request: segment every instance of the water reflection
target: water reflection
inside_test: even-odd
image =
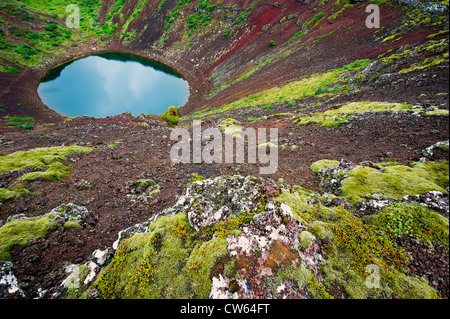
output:
[[[71,116],[88,115],[96,118],[114,115],[127,111],[131,111],[134,115],[143,114],[162,114],[170,105],[182,106],[187,102],[189,95],[189,88],[188,83],[175,73],[166,67],[149,61],[126,55],[109,53],[84,58],[71,62],[52,71],[39,86],[38,92],[43,102],[52,109],[65,116]]]

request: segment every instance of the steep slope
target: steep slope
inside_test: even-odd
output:
[[[38,81],[49,68],[74,57],[104,50],[126,51],[158,60],[168,64],[181,72],[192,85],[192,99],[181,112],[185,115],[203,106],[217,107],[254,93],[317,73],[329,71],[361,59],[374,59],[383,54],[391,54],[405,45],[420,45],[429,41],[444,41],[447,48],[440,54],[432,53],[431,57],[418,55],[417,60],[441,58],[442,63],[449,60],[441,55],[448,51],[448,34],[444,27],[448,25],[447,6],[439,4],[420,7],[413,1],[394,4],[389,1],[380,1],[381,29],[368,29],[365,22],[368,15],[365,11],[367,3],[342,1],[283,1],[274,3],[265,1],[222,1],[219,5],[213,1],[133,1],[77,1],[82,18],[79,29],[68,30],[63,24],[67,15],[64,4],[45,5],[46,1],[30,1],[26,7],[20,6],[14,0],[2,4],[2,67],[5,71],[14,68],[22,72],[17,74],[1,73],[2,104],[5,109],[21,113],[21,109],[36,113],[43,107],[35,93]],[[398,90],[397,101],[406,102],[411,95],[407,86]],[[22,97],[9,100],[5,93]],[[269,47],[269,41],[274,41],[275,46]],[[18,102],[24,107],[16,108]]]

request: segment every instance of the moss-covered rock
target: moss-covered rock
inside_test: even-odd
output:
[[[23,175],[14,182],[11,189],[0,188],[0,200],[3,201],[17,197],[22,197],[31,196],[32,194],[27,188],[27,182],[39,180],[44,180],[55,181],[63,179],[69,176],[71,166],[62,165],[62,161],[72,153],[88,153],[92,151],[92,148],[73,145],[69,146],[42,148],[37,148],[26,151],[20,151],[0,157],[0,175],[6,174],[18,171],[32,170],[36,170]]]
[[[348,255],[342,254],[327,257],[327,262],[322,269],[324,277],[324,284],[327,286],[337,286],[342,287],[345,297],[353,299],[370,299],[386,298],[390,299],[394,297],[402,299],[433,299],[437,297],[437,292],[426,283],[416,278],[408,276],[396,270],[391,270],[388,272],[380,271],[379,276],[379,285],[378,287],[371,284],[370,272],[364,276],[352,269],[348,269],[348,265],[352,262],[352,258]]]
[[[332,291],[335,297],[354,298],[433,298],[437,296],[435,290],[419,279],[406,275],[407,254],[393,243],[394,233],[390,235],[388,228],[395,224],[397,214],[376,214],[364,220],[355,217],[342,207],[325,207],[326,198],[314,192],[299,187],[283,189],[280,195],[275,198],[266,195],[265,188],[275,182],[252,177],[228,176],[211,179],[201,179],[190,184],[186,192],[174,206],[163,211],[148,221],[121,232],[117,243],[113,246],[116,251],[112,261],[101,270],[95,282],[81,285],[75,294],[71,293],[67,297],[116,298],[286,298],[330,298]],[[448,235],[448,220],[438,214],[428,213],[419,218],[424,240],[438,242],[437,238]],[[225,219],[212,219],[212,223],[199,228],[189,215],[193,213],[201,216],[207,206],[211,206],[211,213],[226,209],[230,212]],[[378,271],[372,274],[367,271],[367,266]],[[431,239],[431,233],[440,233],[438,237]],[[430,223],[437,227],[427,228]],[[371,282],[373,276],[379,279]]]
[[[313,163],[310,167],[311,171],[315,174],[316,174],[321,170],[329,168],[337,167],[338,166],[340,162],[335,160],[329,160],[323,159],[325,160],[320,160]]]
[[[307,231],[304,231],[300,233],[299,237],[300,243],[303,248],[308,249],[310,248],[315,238],[311,233]]]
[[[18,245],[23,246],[27,246],[31,245],[31,239],[36,238],[46,238],[49,232],[50,231],[60,226],[60,224],[48,215],[43,215],[45,216],[24,219],[20,219],[9,221],[0,228],[0,260],[7,261],[11,261],[12,259],[10,252],[13,246]]]
[[[426,163],[413,163],[408,166],[404,165],[382,165],[382,171],[371,167],[357,166],[350,171],[348,177],[342,181],[342,195],[352,204],[365,200],[367,194],[372,194],[377,193],[382,194],[385,198],[391,197],[397,199],[401,198],[409,194],[418,194],[436,190],[448,195],[447,189],[449,181],[448,172],[449,172],[448,163],[424,162]]]
[[[143,189],[146,189],[151,186],[155,185],[155,181],[151,179],[141,179],[135,182],[136,187]]]
[[[101,298],[207,298],[210,290],[211,284],[210,274],[217,262],[228,255],[226,239],[218,238],[205,242],[195,241],[192,235],[193,231],[189,224],[186,214],[181,213],[176,215],[161,217],[151,224],[148,233],[137,234],[123,241],[120,245],[113,260],[100,274],[93,287],[99,291]]]

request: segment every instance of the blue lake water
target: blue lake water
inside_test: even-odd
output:
[[[182,107],[189,99],[189,86],[187,81],[166,66],[147,60],[128,55],[116,53],[104,53],[85,57],[55,68],[47,75],[39,86],[38,93],[44,104],[62,115],[70,117],[85,115],[97,118],[116,115],[128,111],[134,115],[145,114],[162,114],[171,106]]]

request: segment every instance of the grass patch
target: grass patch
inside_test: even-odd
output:
[[[35,128],[33,125],[27,122],[28,123],[20,123],[14,122],[11,122],[7,123],[7,126],[13,126],[18,128],[22,128],[25,131],[29,131]]]
[[[2,66],[0,66],[0,72],[14,74],[19,74],[20,72],[17,68],[13,67],[6,68]]]

